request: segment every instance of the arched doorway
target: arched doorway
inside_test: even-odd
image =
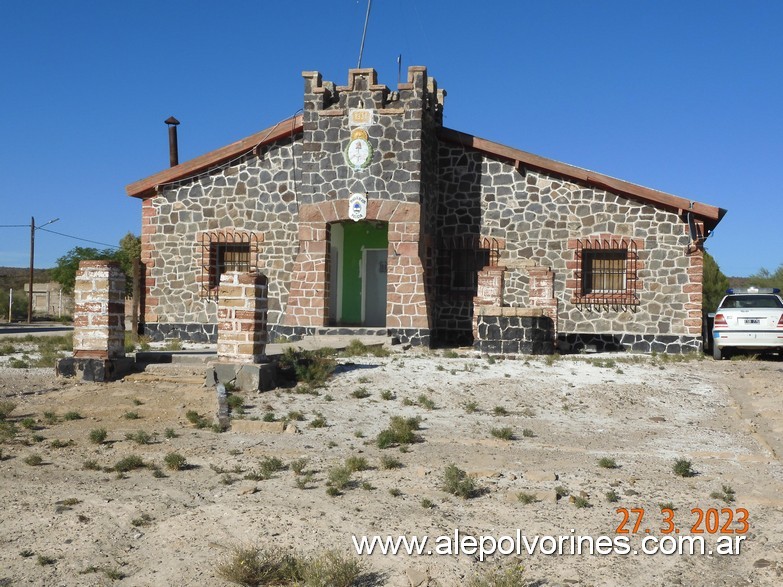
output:
[[[386,327],[388,248],[388,223],[380,221],[343,221],[329,224],[329,323],[333,325],[376,327]]]

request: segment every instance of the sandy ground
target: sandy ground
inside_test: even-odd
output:
[[[466,351],[457,359],[409,350],[386,358],[347,358],[318,397],[279,390],[246,397],[247,419],[272,411],[280,417],[295,409],[306,416],[297,433],[224,432],[193,428],[184,415],[188,409],[211,414],[215,391],[200,384],[204,367],[157,366],[118,383],[96,384],[55,378],[49,370],[0,370],[0,396],[18,403],[10,418],[21,428],[18,437],[1,445],[0,478],[0,585],[229,585],[216,575],[216,565],[236,543],[291,548],[306,554],[331,549],[353,555],[351,535],[413,535],[435,537],[455,533],[494,536],[614,536],[622,518],[617,508],[645,508],[645,518],[629,544],[638,550],[645,535],[663,537],[660,504],[672,503],[680,535],[691,535],[697,509],[718,508],[721,526],[729,515],[747,509],[749,529],[737,555],[523,554],[494,559],[523,564],[530,585],[783,585],[783,468],[779,457],[783,454],[783,363],[779,360],[668,363],[655,358],[602,355],[492,362]],[[375,555],[365,558],[377,585],[408,587],[415,572],[432,577],[431,585],[461,585],[484,565],[475,556]],[[394,415],[422,417],[421,441],[407,451],[377,448],[373,440]],[[291,469],[259,482],[242,479],[266,455],[288,462],[305,456],[315,477],[306,489],[298,489]],[[326,494],[327,472],[350,456],[364,456],[373,468],[353,474],[357,485],[334,498]],[[442,491],[442,471],[451,462],[470,473],[485,492],[466,501]],[[107,468],[131,453],[164,468],[165,478],[154,477],[151,469],[134,470],[118,479],[116,473],[83,469],[87,459]],[[182,471],[165,470],[162,459],[173,450],[185,456],[191,467]],[[676,458],[690,459],[697,474],[684,479],[671,470]],[[592,507],[577,508],[569,498],[554,499],[556,486],[586,498]],[[62,414],[76,410],[84,419],[47,424],[43,412]],[[124,435],[142,430],[155,435],[154,443],[139,446]],[[731,504],[709,496],[727,484],[737,493]],[[388,471],[379,467],[381,455],[396,456],[405,466]],[[101,427],[109,431],[105,444],[90,444],[89,431]],[[515,440],[494,439],[490,428],[512,427]],[[536,493],[541,501],[525,505],[516,499],[519,492]],[[415,404],[420,393],[436,403],[433,410]],[[600,457],[613,457],[619,468],[599,468]],[[320,413],[329,425],[321,429],[307,426]],[[44,457],[40,467],[24,463],[32,453]],[[20,427],[23,418],[35,418],[37,431]],[[350,394],[363,386],[372,395],[360,400]],[[714,548],[719,535],[705,533],[706,546]],[[118,570],[125,578],[110,580],[105,569]],[[610,504],[604,495],[613,489],[620,500]],[[55,440],[74,442],[71,446],[52,448]],[[55,559],[51,564],[39,564],[38,555]],[[164,429],[173,428],[178,436],[166,439]],[[464,406],[471,401],[479,408],[471,414]],[[383,390],[390,390],[395,399],[382,400]],[[504,407],[508,415],[496,415],[495,407]],[[132,410],[140,419],[124,418]]]

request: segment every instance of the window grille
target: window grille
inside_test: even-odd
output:
[[[253,272],[257,271],[256,259],[259,248],[256,234],[248,232],[211,232],[201,234],[201,242],[202,294],[208,299],[217,300],[221,274],[229,271]]]
[[[442,238],[439,243],[438,260],[438,281],[439,291],[443,294],[453,294],[471,298],[476,295],[478,272],[488,266],[494,267],[498,265],[500,244],[496,239],[471,235]]]
[[[595,238],[593,239],[577,239],[575,252],[576,262],[575,279],[576,287],[574,302],[578,304],[589,304],[618,306],[637,305],[639,301],[637,290],[639,285],[637,272],[638,268],[638,247],[633,239]]]

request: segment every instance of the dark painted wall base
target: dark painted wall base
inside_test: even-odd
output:
[[[207,324],[195,323],[149,323],[144,325],[144,334],[150,338],[153,342],[159,342],[171,339],[201,343],[217,343],[217,324],[205,323]]]
[[[580,352],[586,350],[591,350],[597,352],[628,351],[646,353],[652,353],[681,354],[693,352],[701,352],[703,347],[702,339],[698,337],[669,335],[650,335],[626,333],[622,334],[593,334],[571,333],[558,333],[558,348],[564,352]]]
[[[477,336],[473,344],[474,348],[480,352],[492,354],[523,354],[530,355],[551,354],[553,350],[553,333],[552,320],[546,317],[508,316],[479,316],[477,324]]]
[[[393,344],[410,344],[414,346],[423,346],[430,347],[431,338],[429,329],[401,329],[341,327],[337,326],[329,327],[302,327],[275,325],[270,327],[270,342],[290,342],[300,340],[305,336],[319,335],[324,336],[332,335],[355,336],[391,336]]]
[[[56,373],[58,376],[75,377],[80,375],[84,381],[103,382],[113,381],[121,378],[126,374],[132,371],[135,363],[133,358],[98,359],[76,358],[71,358],[60,359],[56,365]]]

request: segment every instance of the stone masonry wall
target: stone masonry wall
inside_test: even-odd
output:
[[[260,240],[255,267],[269,278],[269,323],[280,321],[287,300],[290,275],[298,248],[298,201],[301,196],[300,163],[302,144],[300,135],[265,147],[258,156],[252,153],[228,166],[195,178],[160,187],[158,195],[143,201],[142,260],[146,269],[145,312],[146,331],[156,339],[171,337],[199,340],[216,339],[217,305],[214,299],[208,299],[202,283],[204,249],[202,245],[205,233],[227,231],[252,233]]]
[[[349,220],[347,202],[352,193],[365,194],[367,199],[367,219],[388,222],[387,327],[405,340],[420,340],[430,328],[425,277],[427,210],[422,207],[423,193],[429,188],[422,183],[423,124],[437,115],[443,99],[423,67],[410,67],[408,73],[408,81],[399,85],[396,93],[378,83],[373,69],[350,69],[348,85],[339,86],[323,81],[317,72],[305,72],[305,105],[303,117],[302,195],[300,209],[299,252],[294,262],[290,297],[283,324],[287,327],[315,328],[327,326],[329,313],[327,309],[330,262],[328,251],[329,226],[333,223]],[[365,128],[373,151],[371,162],[365,168],[355,169],[346,163],[345,150],[350,142],[352,128],[349,119],[351,109],[372,109],[375,117]]]
[[[474,341],[474,348],[481,353],[510,355],[525,354],[552,354],[554,338],[551,319],[543,314],[542,310],[534,309],[488,306],[480,306],[476,308],[476,333]]]
[[[566,179],[531,170],[518,170],[510,163],[497,160],[456,144],[443,142],[440,148],[440,219],[442,234],[457,234],[460,230],[477,231],[481,236],[505,238],[506,246],[501,255],[500,264],[509,268],[505,274],[505,306],[531,306],[530,275],[541,273],[535,268],[552,271],[557,313],[557,329],[564,341],[567,335],[629,335],[628,340],[643,340],[645,336],[666,336],[684,346],[699,347],[700,323],[696,315],[697,291],[701,292],[700,251],[688,253],[689,238],[682,221],[677,215],[608,191],[584,186]],[[635,240],[641,243],[638,253],[639,304],[626,306],[590,307],[573,303],[574,291],[567,282],[573,279],[574,250],[569,248],[569,239],[582,239],[600,234]],[[470,218],[467,228],[462,218]]]

